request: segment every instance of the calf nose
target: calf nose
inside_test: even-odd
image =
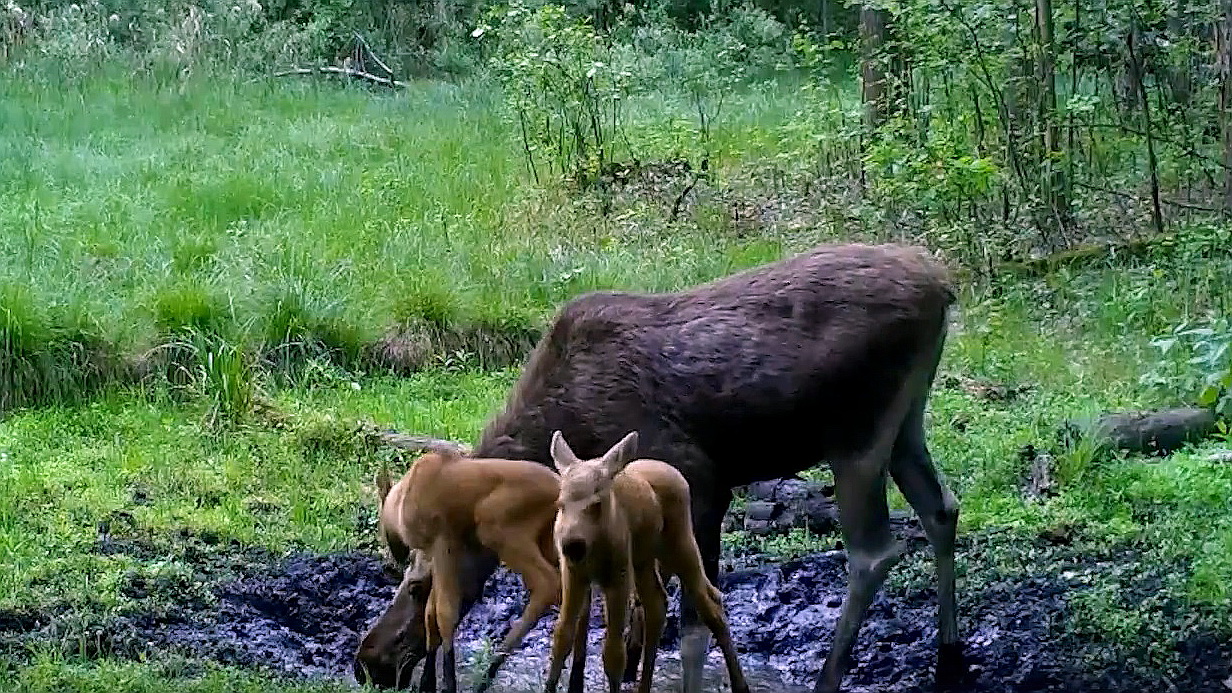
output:
[[[562,552],[566,559],[575,563],[580,562],[584,557],[586,553],[586,544],[583,540],[577,539],[572,539],[565,542],[562,546]]]

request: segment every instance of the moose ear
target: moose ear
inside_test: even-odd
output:
[[[550,453],[555,466],[558,471],[563,473],[566,469],[578,460],[575,454],[564,439],[562,433],[557,429],[553,434],[550,449]]]
[[[629,433],[603,455],[603,465],[609,476],[614,477],[631,461],[637,456],[638,434],[636,430]]]
[[[376,474],[374,481],[378,495],[378,505],[382,506],[392,487],[392,482],[387,470],[383,468]]]

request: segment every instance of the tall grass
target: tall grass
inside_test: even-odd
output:
[[[292,362],[298,355],[327,353],[349,361],[419,368],[434,355],[461,350],[493,366],[519,359],[558,303],[582,291],[607,288],[660,290],[678,288],[782,255],[781,243],[721,234],[667,234],[651,215],[632,220],[601,218],[581,203],[531,185],[495,89],[482,82],[453,85],[424,81],[397,95],[323,81],[245,81],[201,74],[170,80],[102,65],[84,80],[59,80],[15,72],[0,83],[0,185],[7,197],[0,211],[0,271],[8,353],[18,360],[5,372],[5,387],[31,400],[79,388],[78,365],[64,350],[76,350],[101,363],[122,364],[189,328],[237,340],[272,364]],[[780,88],[752,88],[714,136],[730,161],[766,147],[774,126],[790,116]],[[676,146],[662,124],[687,117],[688,104],[643,100],[629,119],[642,152],[670,154]],[[123,371],[97,367],[100,379]]]

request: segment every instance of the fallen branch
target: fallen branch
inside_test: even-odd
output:
[[[426,452],[435,451],[452,452],[464,455],[469,455],[471,451],[465,444],[432,437],[400,433],[392,430],[378,428],[375,424],[368,422],[361,422],[355,434],[363,437],[368,444],[376,446],[381,445],[412,452]]]
[[[406,82],[382,77],[366,72],[354,69],[334,66],[319,66],[317,67],[301,67],[274,73],[273,77],[280,77],[292,75],[305,75],[319,73],[332,73],[361,79],[392,88],[404,88],[410,85]]]
[[[357,61],[359,65],[359,69],[366,71],[365,59],[370,59],[392,80],[394,72],[388,65],[377,56],[364,37],[357,32],[354,33],[355,43],[355,49],[352,54],[352,59]]]
[[[1007,260],[996,264],[991,275],[1014,276],[1025,278],[1034,278],[1047,275],[1063,266],[1080,267],[1110,256],[1129,257],[1143,257],[1149,253],[1156,238],[1137,238],[1126,242],[1101,243],[1079,246],[1041,257],[1018,260]]]

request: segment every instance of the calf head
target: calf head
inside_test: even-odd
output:
[[[559,551],[566,561],[575,564],[583,563],[590,554],[596,540],[604,531],[604,523],[611,500],[610,490],[615,476],[635,457],[638,440],[637,431],[631,432],[599,458],[580,460],[569,447],[560,431],[554,431],[550,451],[555,466],[561,475],[561,489],[557,503],[558,511],[555,526],[555,535]]]
[[[427,642],[425,619],[432,583],[431,565],[426,555],[419,551],[412,551],[401,582],[389,606],[362,638],[355,657],[354,672],[356,680],[361,683],[369,682],[379,688],[410,688],[413,669],[427,654]]]
[[[369,682],[378,687],[409,688],[414,667],[427,655],[427,639],[425,625],[425,617],[432,586],[432,570],[428,557],[422,551],[413,551],[400,540],[397,532],[385,525],[382,509],[393,487],[388,475],[383,469],[375,478],[378,503],[378,533],[382,538],[393,562],[404,568],[401,582],[389,606],[364,635],[355,656],[354,675],[360,683]],[[398,501],[400,494],[396,494],[394,501]]]

